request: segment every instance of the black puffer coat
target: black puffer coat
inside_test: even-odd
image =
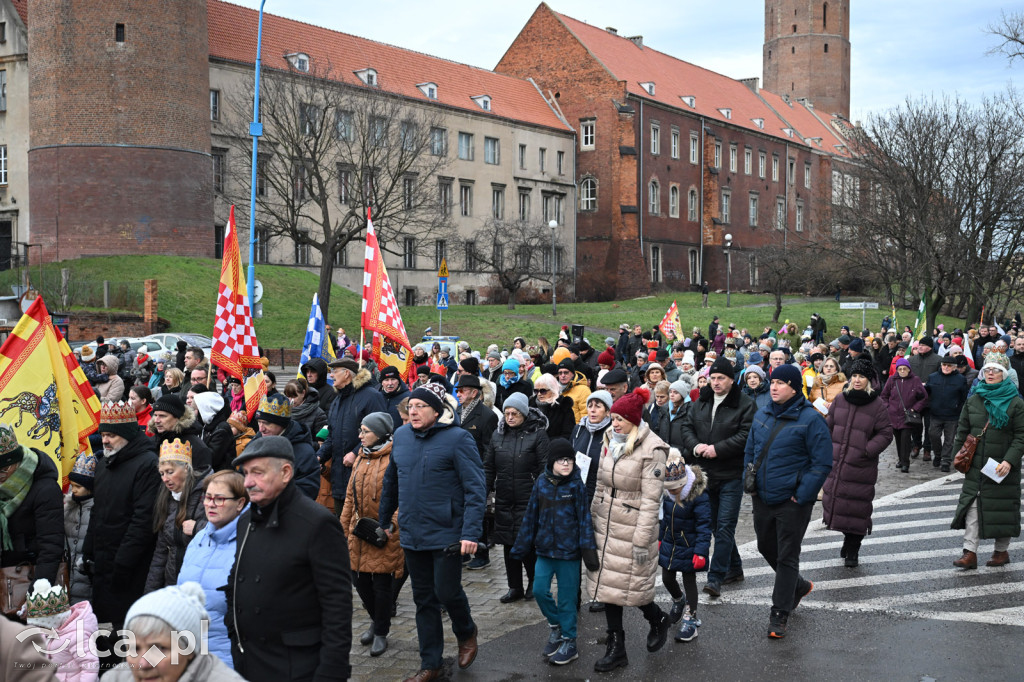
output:
[[[191,447],[193,467],[196,472],[212,468],[212,454],[210,448],[202,441],[201,426],[192,407],[186,405],[184,414],[170,431],[155,434],[152,440],[158,455],[160,448],[165,441],[172,441],[177,438],[183,442],[187,440]]]
[[[310,387],[316,389],[318,393],[319,404],[324,413],[328,415],[330,406],[337,395],[332,386],[327,384],[328,374],[329,370],[325,361],[321,358],[312,358],[299,369],[305,377],[310,368],[317,373],[317,379],[315,383],[310,384]]]
[[[230,468],[235,455],[235,438],[230,426],[227,421],[231,413],[230,402],[225,402],[223,407],[213,416],[209,424],[202,424],[200,435],[201,439],[211,452],[211,464],[213,472]]]
[[[36,565],[36,579],[46,579],[55,582],[64,547],[63,501],[56,466],[49,455],[33,448],[32,451],[38,459],[31,486],[22,502],[8,519],[8,529],[14,549],[5,551],[0,556],[0,566],[13,566],[26,561]]]
[[[546,469],[549,449],[549,439],[546,432],[547,420],[539,410],[531,408],[523,423],[515,428],[510,428],[504,419],[500,420],[484,454],[484,471],[488,490],[495,492],[495,523],[493,542],[510,546],[514,544],[536,480]]]

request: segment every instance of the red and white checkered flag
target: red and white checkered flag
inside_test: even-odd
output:
[[[386,365],[396,366],[405,379],[412,361],[412,350],[380,251],[379,245],[368,210],[361,325],[365,330],[373,332],[373,358],[380,368]]]
[[[234,214],[232,205],[225,233],[222,267],[214,326],[211,363],[242,381],[245,389],[247,415],[252,418],[266,390],[255,332],[245,289],[241,282],[241,260]]]

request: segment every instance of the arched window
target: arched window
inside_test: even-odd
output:
[[[697,203],[697,192],[695,188],[690,188],[688,195],[688,220],[696,222],[698,218],[697,215],[698,210]]]
[[[669,208],[669,217],[679,218],[679,187],[674,185],[670,187]]]
[[[597,208],[597,181],[593,178],[587,178],[582,181],[580,188],[580,211],[595,211]]]
[[[660,187],[657,180],[651,180],[649,187],[649,214],[654,215],[658,215],[660,212]]]

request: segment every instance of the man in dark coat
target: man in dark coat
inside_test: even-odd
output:
[[[300,493],[294,482],[294,457],[290,441],[282,436],[266,436],[253,440],[232,464],[241,468],[252,504],[239,518],[235,563],[228,578],[226,625],[231,640],[234,669],[249,682],[348,680],[351,674],[349,656],[352,640],[352,584],[347,540],[338,521],[325,508]]]
[[[410,393],[408,387],[402,380],[398,368],[393,366],[385,366],[380,372],[380,389],[386,405],[386,410],[391,417],[393,424],[402,425],[401,415],[398,410],[398,406]]]
[[[914,374],[923,382],[935,372],[939,371],[940,358],[933,349],[934,345],[933,337],[925,336],[918,341],[916,354],[910,355],[907,359]],[[926,408],[923,412],[923,423],[911,426],[914,449],[912,457],[916,458],[917,452],[921,452],[922,462],[930,461],[932,446],[930,435],[930,408]]]
[[[707,479],[707,492],[711,502],[714,539],[714,548],[704,591],[713,597],[720,596],[721,586],[743,580],[742,563],[735,545],[734,536],[743,494],[743,452],[756,409],[754,401],[742,393],[740,384],[734,381],[734,364],[726,358],[720,356],[712,366],[709,375],[709,384],[701,390],[698,400],[690,406],[683,428],[683,445],[681,451],[687,464],[698,464],[705,472]]]
[[[472,435],[476,444],[478,453],[482,461],[485,447],[498,425],[498,418],[494,411],[486,406],[481,398],[482,383],[479,377],[472,375],[460,376],[456,392],[460,405],[459,414],[461,427]],[[489,565],[489,529],[493,528],[494,522],[493,511],[485,514],[482,534],[475,555],[466,567],[471,570],[479,570]]]
[[[268,436],[281,436],[289,440],[292,446],[294,467],[294,484],[306,497],[316,500],[320,489],[320,467],[316,456],[310,431],[305,425],[291,418],[291,405],[289,399],[279,394],[262,400],[255,414],[258,430],[253,440]]]
[[[322,358],[316,357],[310,359],[300,367],[300,371],[306,379],[308,385],[318,390],[320,407],[327,415],[331,404],[337,395],[327,383],[329,369],[326,362]]]
[[[876,354],[875,361],[875,370],[878,376],[880,385],[884,387],[889,375],[889,370],[895,357],[899,341],[899,337],[895,333],[891,333],[886,336],[886,342]]]
[[[619,364],[625,365],[628,359],[630,334],[629,327],[627,324],[621,324],[619,330],[619,336],[615,352],[616,359]]]
[[[965,379],[957,370],[957,357],[947,354],[940,359],[940,370],[927,377],[925,387],[929,394],[930,427],[930,439],[935,448],[933,467],[940,468],[942,472],[949,472],[954,453],[952,447],[958,423],[963,407],[967,400],[969,388]]]
[[[374,385],[370,371],[349,358],[341,358],[329,364],[337,396],[331,404],[328,414],[329,435],[316,454],[321,464],[333,460],[331,471],[332,494],[339,517],[343,506],[356,450],[359,446],[358,431],[363,418],[374,412],[387,411],[384,398]]]
[[[133,410],[130,406],[107,403],[102,406],[99,428],[104,449],[98,458],[93,492],[95,500],[83,548],[83,556],[86,568],[91,569],[93,592],[92,604],[98,621],[112,623],[115,631],[123,626],[128,609],[143,593],[156,539],[153,528],[154,504],[161,483],[158,468],[157,447],[139,429]]]
[[[416,607],[416,630],[419,641],[421,669],[413,679],[423,682],[438,679],[442,672],[444,640],[441,607],[445,607],[458,643],[458,666],[464,669],[474,662],[477,652],[477,627],[472,618],[469,603],[461,584],[461,555],[475,553],[481,532],[486,499],[484,474],[475,442],[468,432],[458,427],[454,401],[439,384],[428,383],[413,391],[409,403],[410,422],[395,432],[391,460],[385,473],[379,509],[379,522],[390,530],[396,510]]]

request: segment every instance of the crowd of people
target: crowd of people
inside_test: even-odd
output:
[[[872,505],[882,451],[895,442],[899,472],[914,464],[948,472],[969,435],[978,441],[951,527],[965,531],[957,569],[976,569],[981,539],[996,543],[988,567],[1008,564],[1010,539],[1019,536],[1024,409],[1018,371],[1024,369],[1024,333],[981,326],[915,337],[909,329],[828,335],[825,319],[815,314],[803,331],[790,323],[754,333],[713,318],[706,332],[696,326],[688,338],[627,323],[596,347],[562,329],[555,344],[516,337],[508,347],[416,347],[407,379],[396,367],[380,367],[339,333],[344,351],[336,360],[310,359],[279,393],[273,373],[252,422],[246,416],[241,382],[211,367],[200,348],[181,347],[177,357],[154,358],[121,345],[82,348],[81,364],[103,402],[93,453],[78,456],[63,499],[54,462],[0,422],[0,566],[33,565],[35,581],[20,610],[0,619],[4,634],[20,621],[53,629],[57,638],[99,637],[93,660],[59,660],[62,679],[146,679],[282,680],[348,679],[354,645],[375,657],[386,655],[398,601],[408,581],[414,606],[421,668],[406,680],[425,682],[442,676],[445,615],[457,641],[457,665],[467,669],[478,655],[478,628],[463,586],[463,572],[488,570],[494,545],[502,545],[505,586],[497,602],[535,601],[551,630],[540,651],[553,666],[578,659],[578,611],[603,612],[608,636],[596,672],[627,666],[624,610],[636,606],[647,622],[646,651],[698,637],[698,573],[710,600],[745,578],[735,535],[743,495],[751,494],[757,549],[775,573],[766,635],[786,637],[790,614],[814,587],[800,572],[800,545],[818,501],[826,528],[843,534],[841,562],[855,570],[863,541],[872,529]],[[167,649],[206,632],[208,649],[154,662],[116,645],[126,637]],[[365,609],[371,625],[352,642],[353,602]],[[672,601],[667,612],[654,601],[659,576]]]

